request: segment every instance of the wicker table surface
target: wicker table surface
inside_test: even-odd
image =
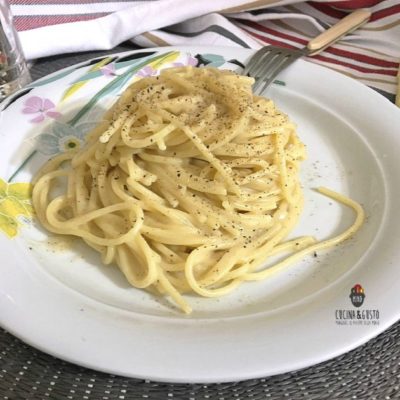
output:
[[[219,384],[171,384],[114,376],[81,367],[62,361],[30,347],[0,328],[0,400],[28,400],[47,399],[94,400],[167,399],[192,400],[208,399],[213,400],[304,399],[311,400],[316,399],[339,400],[354,399],[371,400],[400,399],[400,321],[389,329],[364,345],[346,354],[329,361],[302,370],[261,379]],[[64,67],[107,52],[92,52],[84,54],[52,57],[40,60],[34,64],[31,70],[34,79]],[[133,45],[128,43],[115,48],[113,52],[135,49]]]

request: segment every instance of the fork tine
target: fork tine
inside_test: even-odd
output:
[[[255,53],[247,63],[242,73],[244,75],[248,75],[250,70],[260,59],[261,58],[267,53],[270,52],[270,47],[263,47]]]
[[[251,77],[257,78],[259,73],[264,69],[264,66],[263,66],[266,61],[274,59],[276,56],[280,51],[281,50],[276,48],[276,47],[271,46],[263,49],[265,51],[259,51],[259,54],[260,53],[258,57],[254,59],[254,62],[250,62],[248,65],[247,71],[248,75],[253,76]]]
[[[260,95],[273,81],[276,76],[284,69],[302,55],[301,51],[271,46],[267,46],[257,51],[246,65],[242,73],[251,76],[255,79],[255,83],[253,85],[253,92]]]
[[[272,59],[267,61],[267,63],[261,66],[258,74],[252,76],[256,76],[256,81],[253,86],[253,91],[256,92],[259,87],[264,84],[265,81],[269,79],[269,78],[275,71],[279,70],[280,66],[288,59],[288,55],[284,53],[279,53]]]
[[[279,64],[275,65],[275,68],[269,70],[265,77],[265,80],[262,81],[262,85],[258,84],[257,87],[257,94],[261,94],[274,80],[278,74],[294,61],[301,56],[299,55],[291,54],[287,54],[281,59]],[[253,91],[256,92],[256,90],[253,85]]]
[[[279,51],[273,50],[267,53],[266,53],[259,59],[257,63],[253,65],[250,69],[250,75],[254,77],[256,80],[261,77],[264,76],[265,72],[264,71],[268,69],[266,68],[271,68],[271,64],[273,64],[279,59],[280,53]]]

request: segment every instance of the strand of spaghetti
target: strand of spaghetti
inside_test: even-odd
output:
[[[51,223],[58,227],[69,227],[82,225],[94,219],[102,216],[106,214],[115,212],[115,211],[135,209],[139,220],[143,217],[143,213],[141,209],[133,202],[125,202],[116,204],[98,209],[77,217],[74,217],[66,221],[62,221],[55,217],[58,213],[58,211],[65,205],[69,203],[65,196],[59,196],[52,200],[49,204],[47,208],[47,215],[50,223],[49,216],[51,219]]]
[[[179,221],[183,224],[188,225],[193,225],[194,220],[190,214],[183,212],[179,210],[175,210],[162,205],[158,202],[151,200],[147,198],[144,204],[142,201],[140,204],[138,200],[138,202],[143,209],[151,210],[155,210],[168,217],[173,221]],[[111,179],[111,185],[112,189],[117,196],[123,201],[133,201],[132,197],[127,194],[122,188],[122,184],[117,183],[119,179],[115,179],[115,175]]]
[[[209,286],[221,281],[221,279],[226,277],[229,271],[233,270],[236,265],[251,254],[251,249],[247,246],[246,242],[241,241],[227,251],[225,253],[217,263],[200,279],[199,284],[203,286]],[[280,231],[280,227],[274,226],[264,235],[264,240],[273,240],[275,235]],[[270,256],[271,252],[265,254],[267,257]]]
[[[44,175],[38,179],[37,179],[32,191],[32,203],[38,205],[35,208],[36,214],[38,218],[42,224],[46,229],[51,230],[51,225],[47,223],[46,214],[46,206],[48,195],[50,188],[50,184],[51,180],[61,177],[66,176],[68,172],[63,170],[54,170],[53,172],[48,172]]]
[[[308,247],[316,242],[315,238],[307,236],[305,237],[299,238],[286,242],[280,244],[276,246],[268,253],[267,258],[271,257],[283,252],[290,251],[295,251],[297,252],[304,249],[306,247]],[[240,267],[233,270],[226,274],[219,282],[229,281],[238,277],[243,276],[248,272],[250,268],[250,264],[246,263]]]
[[[102,253],[102,260],[105,265],[108,265],[112,263],[116,255],[116,246],[107,246],[105,251],[106,252]]]
[[[68,152],[62,153],[51,159],[39,170],[37,174],[34,178],[32,182],[33,185],[35,186],[41,178],[50,173],[54,172],[64,161],[71,160],[74,156],[75,152],[74,151],[70,151]],[[58,176],[56,175],[52,175],[53,177]]]
[[[131,136],[124,137],[124,143],[130,147],[137,148],[142,148],[150,146],[155,143],[161,139],[163,139],[173,131],[177,128],[173,124],[169,124],[164,127],[160,130],[145,138],[141,139],[136,139]],[[165,150],[165,148],[160,148],[160,150]]]
[[[212,139],[215,139],[209,144],[209,148],[212,153],[219,148],[232,141],[242,132],[246,130],[249,118],[247,113],[248,111],[247,109],[239,119],[235,121],[229,129],[228,134],[222,135],[221,132],[225,131],[221,130],[220,135],[218,135]]]
[[[192,311],[192,309],[188,304],[183,298],[180,293],[176,290],[165,276],[164,273],[160,272],[159,277],[160,284],[162,285],[164,289],[181,308],[186,314],[190,314]]]
[[[67,222],[58,220],[56,216],[58,213],[61,207],[66,201],[65,197],[61,196],[49,202],[46,212],[46,217],[49,225],[57,229],[57,234],[63,231],[67,234],[75,235],[86,239],[98,245],[113,246],[121,244],[133,239],[141,228],[143,221],[142,219],[143,213],[141,209],[136,207],[137,217],[134,225],[124,234],[116,238],[104,238],[96,236],[82,229],[78,229],[73,226],[81,226],[92,220],[117,210],[130,209],[136,206],[130,203],[126,203],[118,204],[93,211],[85,215],[68,220]]]
[[[351,237],[359,229],[363,222],[365,217],[364,211],[361,205],[347,197],[326,188],[321,187],[316,190],[321,193],[350,207],[355,211],[356,217],[352,225],[342,233],[332,238],[312,245],[290,256],[284,260],[265,270],[244,275],[242,279],[249,280],[261,280],[266,278],[292,264],[307,255],[323,249],[330,248],[338,244]]]
[[[279,215],[279,211],[275,214],[278,215],[276,218],[277,222],[271,229],[274,235],[271,236],[270,232],[263,234],[253,242],[249,243],[249,251],[243,259],[244,262],[249,262],[253,261],[252,264],[253,268],[260,265],[261,261],[265,259],[265,255],[269,255],[272,249],[282,241],[288,234],[291,230],[295,224],[297,219],[294,214],[287,214],[289,215],[287,219],[283,221],[280,221]],[[279,210],[283,210],[284,206],[280,206]],[[257,258],[258,263],[254,262]],[[262,259],[258,260],[258,256]],[[263,258],[259,256],[264,255]]]
[[[279,171],[280,180],[281,182],[282,192],[284,199],[290,203],[292,202],[292,198],[289,194],[287,180],[287,175],[285,155],[284,146],[283,142],[282,135],[275,135],[276,145],[276,154],[275,152],[276,164],[278,165]]]
[[[200,153],[221,175],[227,183],[229,188],[235,193],[238,194],[240,193],[240,188],[233,179],[231,174],[232,172],[229,166],[219,160],[210,152],[206,146],[195,132],[191,128],[187,126],[183,126],[182,130],[186,135],[192,142],[200,152]]]
[[[130,284],[138,288],[145,288],[155,283],[159,275],[159,259],[155,258],[152,250],[148,248],[146,241],[142,239],[141,235],[138,235],[138,245],[141,249],[145,257],[146,262],[140,264],[146,267],[147,273],[144,273],[140,278],[138,272],[139,268],[132,268],[131,264],[132,262],[132,250],[129,246],[125,245],[117,247],[117,256],[119,267],[127,279]]]
[[[202,287],[198,281],[195,277],[194,272],[194,265],[202,252],[209,251],[210,246],[203,246],[197,248],[191,252],[186,261],[185,268],[185,276],[189,285],[193,291],[205,297],[218,297],[227,294],[236,288],[241,282],[241,277],[233,280],[225,285],[225,286],[214,289],[209,289]],[[220,245],[224,247],[224,244]]]
[[[116,119],[112,121],[110,125],[105,132],[101,135],[99,139],[100,143],[107,143],[110,139],[112,135],[120,129],[125,121],[129,116],[130,113],[129,110],[124,110],[120,113],[119,113]]]

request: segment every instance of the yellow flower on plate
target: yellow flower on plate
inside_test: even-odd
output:
[[[13,238],[18,234],[18,230],[20,223],[18,219],[19,216],[23,216],[29,218],[33,215],[33,209],[31,203],[31,195],[32,185],[29,183],[8,183],[0,178],[0,230],[4,232],[9,238]]]

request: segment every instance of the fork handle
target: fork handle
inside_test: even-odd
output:
[[[318,53],[328,47],[333,43],[343,36],[359,27],[369,20],[371,13],[369,9],[358,9],[342,19],[337,23],[312,40],[307,44],[307,48],[310,54],[313,55]]]

